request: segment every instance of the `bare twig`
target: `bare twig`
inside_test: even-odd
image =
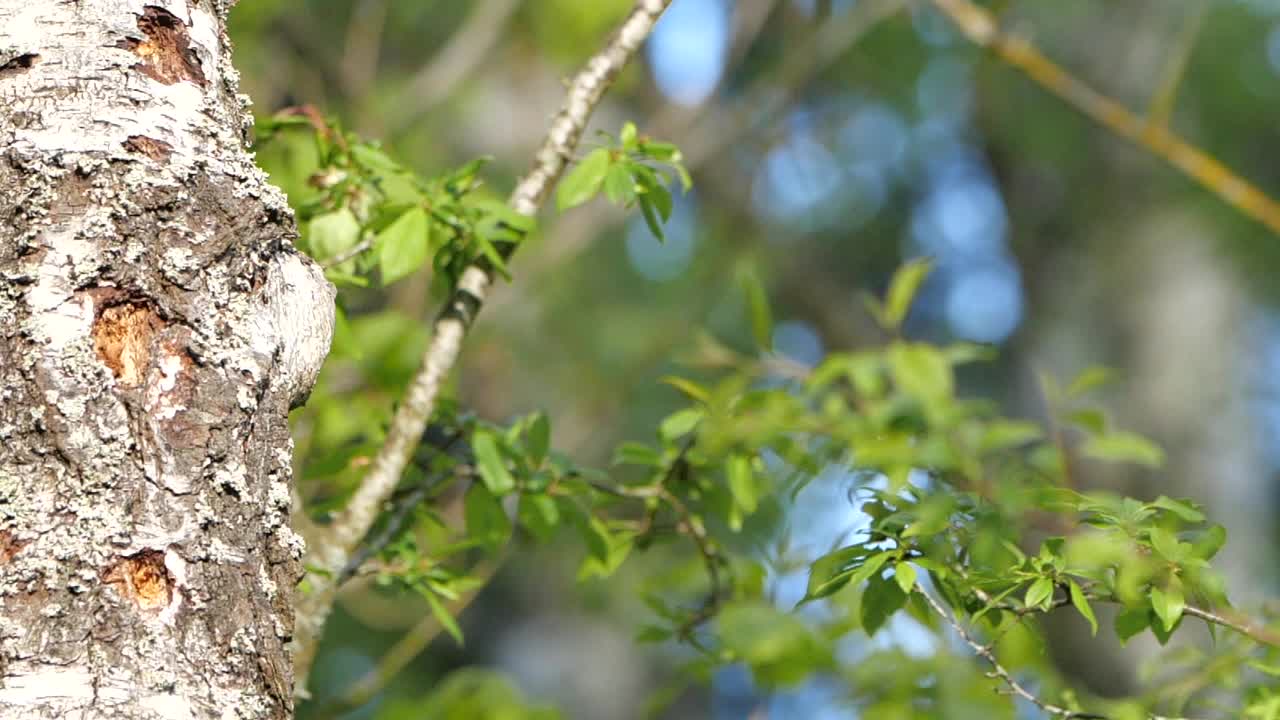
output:
[[[486,265],[472,265],[464,270],[454,292],[436,320],[432,339],[391,423],[385,443],[372,462],[369,471],[351,499],[317,543],[309,548],[306,564],[321,571],[312,575],[312,590],[298,599],[294,645],[296,692],[302,697],[322,627],[330,612],[336,593],[336,573],[346,565],[351,553],[372,525],[383,505],[393,491],[436,404],[437,397],[460,352],[463,338],[485,299],[493,281],[492,269]],[[639,0],[601,52],[591,58],[570,84],[566,102],[553,121],[530,172],[519,182],[508,203],[516,212],[533,217],[567,165],[593,110],[611,83],[644,41],[671,0]]]
[[[508,21],[520,4],[520,0],[484,0],[472,10],[465,22],[452,36],[448,45],[434,56],[431,61],[415,73],[402,93],[403,101],[401,113],[390,122],[390,131],[394,134],[415,123],[433,106],[444,98],[490,54]]]
[[[1241,212],[1275,232],[1280,233],[1280,204],[1254,185],[1213,157],[1159,123],[1145,120],[1115,100],[1092,88],[1050,60],[1024,39],[1009,35],[1001,30],[996,19],[990,12],[968,0],[932,0],[933,4],[949,17],[965,36],[978,45],[990,49],[1000,60],[1013,67],[1087,117],[1160,158]]]
[[[326,260],[320,265],[326,270],[340,265],[348,261],[353,259],[372,247],[373,239],[374,235],[370,234],[355,245],[343,252],[332,258]]]
[[[976,641],[960,622],[926,591],[917,586],[916,590],[934,610],[978,656],[984,659],[992,668],[992,674],[1003,682],[1012,693],[1035,705],[1052,716],[1064,718],[1107,720],[1107,716],[1078,712],[1048,703],[1027,689],[1016,680],[1007,669],[1003,667],[989,646]]]

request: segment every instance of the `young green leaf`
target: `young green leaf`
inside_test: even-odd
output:
[[[1163,450],[1145,438],[1132,433],[1120,431],[1105,435],[1090,437],[1081,448],[1081,452],[1088,457],[1109,462],[1129,462],[1157,469],[1163,464],[1164,456]]]
[[[1092,635],[1096,636],[1098,628],[1098,623],[1093,610],[1087,598],[1078,584],[1075,580],[1068,580],[1068,587],[1071,601],[1076,610],[1090,623]]]
[[[920,343],[907,343],[900,342],[890,345],[887,354],[890,370],[895,382],[901,390],[927,405],[950,399],[954,391],[954,378],[952,368],[946,359],[936,348]]]
[[[662,438],[669,442],[688,434],[701,420],[704,414],[702,410],[697,408],[687,408],[676,412],[664,419],[659,427],[659,433]]]
[[[1035,580],[1027,590],[1024,599],[1024,604],[1028,607],[1047,610],[1053,596],[1054,588],[1054,583],[1049,577],[1040,577]]]
[[[606,195],[610,202],[625,207],[630,205],[636,198],[635,182],[624,163],[614,163],[608,169],[604,183],[604,188]]]
[[[533,415],[526,431],[526,437],[525,448],[528,454],[530,463],[535,467],[540,466],[550,450],[550,436],[551,432],[549,419],[545,413],[539,412]]]
[[[758,496],[749,458],[736,454],[730,457],[726,466],[727,482],[732,496],[737,506],[746,514],[754,513],[758,506]]]
[[[483,484],[475,483],[468,490],[464,499],[464,513],[469,537],[491,548],[496,548],[506,543],[512,532],[512,525],[499,499]]]
[[[612,163],[611,152],[608,148],[598,148],[587,154],[585,158],[564,177],[557,190],[557,205],[561,212],[587,202],[599,192]]]
[[[1114,622],[1114,629],[1122,644],[1148,628],[1150,623],[1150,613],[1148,607],[1130,608],[1117,615]]]
[[[317,216],[309,222],[308,241],[312,251],[318,259],[322,260],[336,256],[348,250],[359,242],[360,226],[352,211],[344,207],[332,212]]]
[[[490,492],[494,495],[500,497],[515,489],[515,480],[509,471],[497,445],[495,438],[488,430],[476,430],[472,437],[472,448],[476,458],[477,464],[482,480]]]
[[[766,291],[757,271],[752,265],[745,265],[741,271],[739,277],[747,302],[752,335],[758,349],[766,352],[772,349],[773,343],[772,337],[773,327],[773,322],[771,310]]]
[[[869,637],[874,635],[892,615],[902,608],[906,601],[906,595],[896,581],[887,580],[880,576],[874,576],[869,581],[862,598],[860,612],[863,629]]]
[[[1169,587],[1164,589],[1153,587],[1151,591],[1151,606],[1157,616],[1163,624],[1163,629],[1167,632],[1171,632],[1176,624],[1181,619],[1185,606],[1185,601],[1182,589],[1177,584],[1171,583]]]
[[[914,567],[910,563],[904,562],[899,562],[895,567],[895,573],[894,578],[898,585],[904,593],[910,593],[913,589],[915,585],[917,577],[917,573]]]
[[[889,288],[884,306],[884,320],[890,330],[898,330],[906,316],[918,290],[932,269],[932,262],[928,260],[915,260],[902,265],[894,275]]]
[[[430,253],[430,226],[424,209],[420,206],[409,209],[377,235],[375,244],[378,252],[379,268],[384,285],[388,285],[414,272],[425,263]]]
[[[454,640],[460,646],[464,644],[464,639],[462,631],[456,620],[433,592],[429,591],[422,593],[433,615],[443,628]]]

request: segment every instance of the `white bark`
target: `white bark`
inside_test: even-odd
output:
[[[288,527],[291,473],[287,410],[306,395],[329,347],[333,293],[316,266],[292,250],[292,213],[245,152],[246,116],[223,29],[228,0],[0,0],[0,718],[277,718],[291,716],[291,669],[285,647],[292,633],[292,589],[298,577],[302,543]]]

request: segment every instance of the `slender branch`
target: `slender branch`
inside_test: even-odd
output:
[[[370,234],[355,245],[338,255],[323,262],[320,266],[326,270],[340,265],[358,256],[372,247],[374,235]]]
[[[1052,716],[1070,719],[1074,718],[1079,719],[1107,720],[1107,716],[1079,712],[1057,706],[1045,701],[1021,685],[999,661],[990,647],[976,641],[958,620],[949,612],[929,593],[917,586],[916,590],[934,610],[978,656],[984,659],[992,668],[992,675],[1002,680],[1012,693],[1030,702]]]
[[[337,589],[336,578],[394,490],[433,411],[440,392],[459,355],[463,338],[485,299],[494,277],[488,265],[472,265],[464,270],[454,292],[435,322],[432,339],[391,423],[385,443],[372,462],[366,477],[319,542],[308,549],[307,565],[323,571],[313,574],[312,590],[298,599],[294,646],[296,694],[304,697],[306,682],[323,626],[332,608]],[[515,189],[508,204],[518,213],[533,217],[567,165],[593,111],[608,87],[644,41],[671,0],[639,0],[601,52],[594,56],[570,83],[566,102],[553,121],[532,168]]]
[[[999,59],[1020,71],[1084,115],[1122,137],[1158,156],[1228,204],[1275,232],[1280,233],[1280,205],[1256,186],[1207,153],[1158,123],[1145,120],[1115,100],[1090,87],[1050,60],[1024,39],[1005,34],[990,12],[968,0],[932,0],[933,4],[951,19],[964,35],[977,45],[990,49]]]

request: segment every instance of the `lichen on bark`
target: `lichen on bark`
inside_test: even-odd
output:
[[[81,0],[78,4],[0,0],[0,718],[277,718],[291,716],[291,669],[285,648],[292,631],[291,591],[299,575],[300,540],[289,528],[291,444],[286,415],[308,392],[329,348],[334,293],[315,264],[293,250],[294,222],[282,195],[268,184],[245,149],[246,108],[237,88],[224,26],[227,3],[214,0]]]

